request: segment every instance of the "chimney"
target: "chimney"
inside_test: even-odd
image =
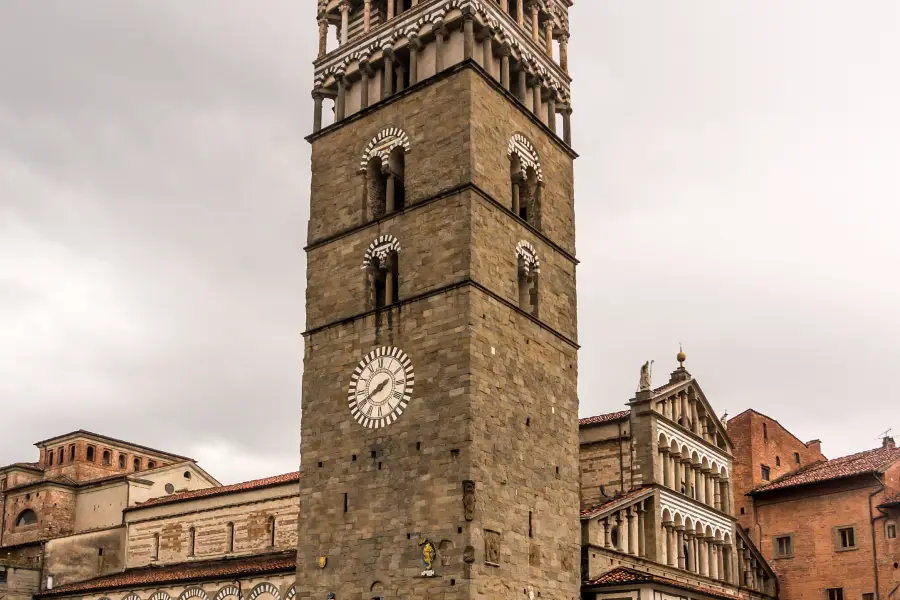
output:
[[[821,454],[821,440],[817,439],[809,441],[805,444],[813,453]]]
[[[883,439],[883,448],[886,449],[892,449],[890,450],[896,449],[895,441],[894,441],[893,437],[889,436],[885,436]]]

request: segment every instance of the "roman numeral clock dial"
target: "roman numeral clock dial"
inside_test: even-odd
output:
[[[351,377],[348,396],[349,408],[354,419],[365,427],[375,429],[387,426],[395,422],[405,410],[411,398],[414,382],[414,373],[412,363],[408,356],[398,348],[380,347],[371,352],[359,363]]]

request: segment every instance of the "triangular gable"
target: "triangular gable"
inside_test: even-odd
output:
[[[697,380],[688,374],[688,378],[683,381],[672,382],[654,390],[652,398],[654,402],[672,395],[692,387],[696,394],[696,398],[701,402],[708,414],[712,415],[717,432],[721,435],[728,445],[727,453],[731,454],[734,448],[734,444],[727,432],[726,428],[708,400],[698,383]]]

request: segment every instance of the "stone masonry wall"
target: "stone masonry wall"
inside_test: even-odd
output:
[[[207,510],[190,511],[168,517],[129,523],[128,530],[127,568],[144,566],[151,563],[160,564],[182,562],[190,558],[189,533],[192,526],[195,531],[194,558],[205,560],[223,557],[293,549],[297,543],[297,516],[299,509],[298,499],[292,489],[279,498],[256,502],[230,504],[225,496],[221,507]],[[227,552],[227,523],[234,523],[234,542],[232,552]],[[270,516],[275,518],[275,547],[271,546]],[[156,561],[153,557],[155,540],[154,535],[159,535],[159,555]]]
[[[0,571],[5,571],[6,579],[5,583],[0,583],[0,597],[4,600],[31,600],[33,594],[37,591],[39,586],[40,572],[38,569],[26,568],[10,563],[5,562],[0,558]]]
[[[120,526],[116,528],[86,533],[56,539],[46,543],[44,565],[45,576],[53,576],[54,586],[84,581],[96,577],[122,571],[125,567],[125,528]]]
[[[630,490],[631,464],[631,454],[629,450],[630,438],[626,437],[619,438],[617,424],[611,423],[603,426],[604,430],[609,430],[610,436],[591,442],[581,444],[579,459],[581,509],[589,508],[602,503],[606,500],[600,490],[602,484],[605,492],[610,499],[615,493]],[[621,421],[623,428],[628,429],[628,421]]]

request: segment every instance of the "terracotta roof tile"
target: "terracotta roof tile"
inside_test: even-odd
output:
[[[679,589],[696,592],[706,596],[728,600],[737,599],[738,595],[692,585],[664,577],[651,574],[624,567],[617,567],[595,579],[584,582],[583,586],[592,587],[608,587],[632,583],[655,583]]]
[[[630,409],[622,411],[583,418],[579,420],[579,426],[589,425],[607,422],[611,422],[625,419],[630,416]]]
[[[758,494],[783,489],[882,471],[893,462],[900,461],[900,448],[883,447],[848,456],[824,461],[815,462],[764,485],[750,491],[749,494]]]
[[[126,512],[152,506],[168,504],[200,498],[210,497],[253,490],[268,487],[290,483],[299,482],[300,476],[299,471],[285,474],[231,485],[189,491],[151,499],[132,507],[126,508]]]
[[[582,520],[588,520],[604,512],[610,505],[636,497],[651,488],[642,487],[641,488],[637,488],[617,497],[611,498],[604,502],[595,506],[582,510],[580,514]]]
[[[235,559],[233,558],[172,564],[160,567],[144,567],[132,569],[82,582],[57,587],[52,590],[34,595],[41,598],[78,594],[95,590],[105,590],[199,580],[261,574],[296,569],[296,550]]]
[[[44,469],[40,465],[40,463],[34,462],[17,462],[0,468],[0,472],[10,469],[16,468],[34,471],[42,472]]]
[[[878,507],[896,507],[900,506],[900,494],[886,499]]]

